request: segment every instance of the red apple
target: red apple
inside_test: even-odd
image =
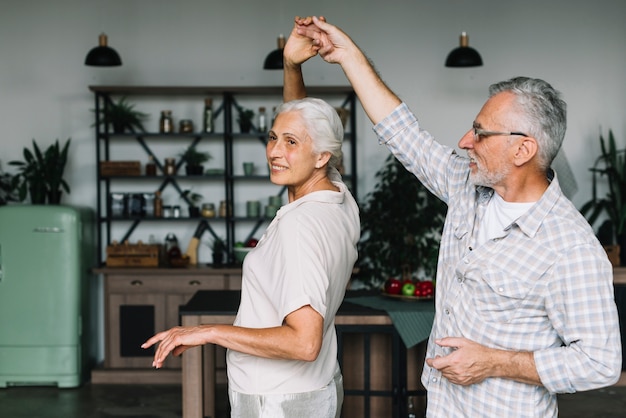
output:
[[[397,295],[395,294],[400,294],[402,287],[402,283],[399,279],[395,278],[391,278],[387,279],[384,285],[384,289],[386,293]]]
[[[258,243],[258,240],[254,238],[251,238],[246,242],[245,247],[256,247]]]
[[[419,289],[422,297],[432,297],[434,292],[434,288],[433,283],[432,281],[420,281],[417,286]]]

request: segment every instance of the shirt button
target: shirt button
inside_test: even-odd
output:
[[[432,377],[431,380],[433,383],[437,383],[438,379],[436,377]]]
[[[500,287],[499,286],[498,291],[502,293],[503,291],[504,293],[504,288],[502,287]]]
[[[444,312],[447,316],[448,315],[450,314],[450,310],[446,308],[445,310],[444,308]]]
[[[463,261],[465,264],[469,264],[469,260],[466,258],[464,259],[463,260]]]

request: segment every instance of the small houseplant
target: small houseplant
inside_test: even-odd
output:
[[[0,167],[0,206],[5,205],[10,202],[18,202],[19,200],[16,190],[13,184],[13,174],[3,172]]]
[[[128,102],[126,97],[122,97],[116,103],[112,100],[107,102],[106,106],[100,110],[101,114],[100,123],[105,126],[112,125],[114,133],[122,133],[128,130],[131,132],[139,131],[140,132],[146,132],[143,126],[143,122],[147,119],[149,115],[135,110],[135,105]]]
[[[204,171],[203,163],[210,161],[212,159],[212,155],[208,152],[203,152],[196,150],[194,146],[189,146],[184,152],[178,155],[186,162],[186,167],[185,167],[187,175],[202,175]]]
[[[367,196],[361,212],[361,239],[358,245],[359,254],[357,279],[361,286],[368,288],[379,288],[386,279],[392,277],[401,277],[422,280],[434,280],[436,271],[439,242],[447,208],[446,204],[432,194],[416,179],[414,175],[406,170],[391,154],[387,159],[383,168],[376,173],[378,181],[373,190]]]
[[[19,198],[22,201],[26,199],[27,194],[30,194],[32,204],[45,204],[46,200],[51,204],[59,204],[63,189],[66,193],[70,193],[70,187],[63,177],[64,171],[67,161],[67,155],[71,139],[68,139],[62,148],[58,139],[43,152],[41,150],[33,138],[33,150],[24,147],[23,153],[24,161],[12,161],[8,164],[18,167],[18,173],[13,179],[13,186],[17,189]]]
[[[212,253],[213,267],[217,268],[222,267],[224,254],[226,250],[226,243],[221,237],[215,236],[213,240],[209,245]]]
[[[249,133],[253,126],[254,111],[249,109],[244,108],[240,106],[237,106],[238,115],[237,117],[237,121],[239,125],[241,133]]]
[[[202,200],[203,196],[199,194],[194,192],[190,189],[187,189],[182,192],[181,196],[185,201],[188,205],[189,217],[194,218],[200,216],[200,210],[198,205]]]
[[[606,215],[608,223],[604,223],[604,229],[612,229],[611,243],[603,242],[604,246],[616,243],[620,248],[620,262],[622,266],[626,265],[626,148],[618,149],[613,133],[610,129],[606,143],[602,133],[599,138],[601,149],[601,153],[590,170],[592,174],[592,198],[581,207],[580,211],[588,220],[592,226],[602,214]],[[607,194],[603,197],[598,196],[597,188],[600,176],[606,178],[608,187]]]

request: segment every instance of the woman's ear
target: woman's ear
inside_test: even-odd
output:
[[[330,160],[331,154],[330,152],[326,151],[318,155],[318,158],[316,162],[315,167],[317,169],[324,167],[328,162]]]

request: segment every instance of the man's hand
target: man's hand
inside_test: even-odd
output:
[[[438,356],[434,358],[427,358],[426,363],[430,366],[440,371],[444,377],[454,384],[465,385],[469,385],[482,382],[485,378],[490,377],[490,370],[491,349],[488,348],[464,338],[448,337],[434,341],[438,346],[452,348],[452,352],[444,357]]]
[[[537,372],[532,352],[522,352],[501,350],[487,347],[467,339],[458,337],[447,337],[434,341],[438,346],[451,348],[453,350],[449,355],[425,359],[428,365],[440,371],[444,377],[452,383],[460,385],[469,385],[479,383],[487,378],[494,377],[506,378],[529,384],[541,386],[541,382]]]
[[[326,61],[330,63],[342,63],[348,54],[348,51],[353,51],[358,49],[349,36],[333,25],[327,23],[324,17],[316,17],[314,16],[301,23],[294,28],[299,35],[310,39],[313,46],[317,48],[320,55]]]

